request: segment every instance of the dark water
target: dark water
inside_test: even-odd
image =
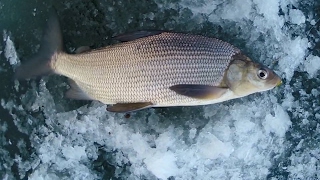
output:
[[[312,77],[305,67],[305,60],[309,55],[320,56],[319,1],[303,1],[296,3],[274,0],[264,3],[249,0],[236,4],[240,1],[168,1],[164,0],[148,1],[92,1],[86,0],[64,1],[33,1],[1,0],[0,5],[0,28],[4,35],[1,54],[0,81],[1,104],[0,109],[0,178],[5,179],[154,179],[160,178],[184,179],[320,179],[320,112],[319,71]],[[52,6],[56,8],[60,18],[66,50],[71,53],[78,47],[83,46],[100,47],[115,43],[111,37],[121,33],[144,29],[157,29],[191,33],[220,38],[237,46],[252,58],[274,68],[284,79],[285,85],[271,92],[255,95],[221,104],[202,107],[164,108],[146,110],[133,114],[129,120],[120,115],[111,114],[104,111],[105,106],[95,102],[66,100],[62,96],[67,87],[65,77],[52,76],[34,80],[17,82],[12,79],[15,65],[11,65],[5,55],[6,48],[11,47],[5,39],[9,36],[20,60],[24,61],[38,49],[43,27],[49,10]],[[305,23],[294,24],[292,10],[300,10],[306,19]],[[261,7],[278,3],[279,11],[273,12],[272,7],[265,12]],[[276,24],[280,22],[272,17],[285,21],[278,33]],[[299,37],[302,42],[291,47]],[[281,63],[286,60],[293,63]],[[297,66],[290,66],[298,61]],[[237,15],[246,17],[239,19]],[[309,43],[307,48],[303,42]]]

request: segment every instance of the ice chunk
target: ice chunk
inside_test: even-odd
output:
[[[221,14],[221,18],[224,19],[233,20],[235,21],[243,19],[250,19],[250,15],[252,11],[252,6],[253,4],[251,0],[245,0],[241,1],[231,1],[229,5],[228,3],[229,8],[223,8],[223,12]],[[211,9],[211,6],[207,6],[210,7]]]
[[[171,152],[167,152],[163,153],[156,153],[149,158],[145,159],[144,161],[148,170],[152,172],[156,177],[164,180],[170,177],[170,176],[174,176],[178,174],[179,170],[176,164],[176,159],[175,155]]]
[[[306,150],[294,151],[294,153],[289,158],[292,163],[291,164],[288,168],[288,172],[290,172],[289,177],[291,179],[306,179],[306,177],[311,177],[310,179],[314,179],[312,177],[318,177],[320,176],[319,165],[318,166],[320,155],[319,157],[320,152],[319,149],[312,150],[308,148],[304,149]]]
[[[195,137],[197,132],[196,128],[192,128],[191,130],[190,128],[189,135],[189,139],[194,139],[194,137]]]
[[[50,167],[49,167],[46,165],[40,165],[38,169],[33,172],[28,178],[31,180],[49,180],[47,179],[54,180],[60,180],[61,178],[53,172],[51,171],[50,173]]]
[[[216,9],[220,2],[218,1],[212,1],[208,0],[200,1],[187,0],[183,0],[182,2],[181,0],[181,5],[192,10],[194,14],[204,13],[205,14],[210,14]]]
[[[291,125],[290,117],[289,116],[280,105],[277,105],[275,109],[274,115],[268,114],[267,115],[265,120],[263,124],[264,124],[264,127],[267,133],[275,133],[277,136],[284,137],[286,132]]]
[[[56,155],[60,152],[61,146],[61,144],[63,140],[63,136],[59,135],[57,136],[52,133],[53,134],[48,135],[44,140],[45,143],[40,146],[38,150],[39,152],[41,161],[45,164],[56,161],[57,159]],[[53,148],[54,147],[56,148]]]
[[[4,35],[3,37],[6,44],[4,51],[4,54],[7,60],[9,61],[10,65],[14,65],[18,63],[19,62],[19,58],[18,57],[15,49],[14,44],[11,39],[10,36],[7,35],[6,31],[4,31]]]
[[[290,20],[293,24],[302,25],[300,24],[305,23],[306,19],[303,13],[303,12],[298,9],[291,9],[289,12]]]
[[[85,147],[83,146],[65,146],[63,147],[62,148],[62,153],[64,156],[64,157],[73,161],[79,161],[84,157],[86,157]]]
[[[297,68],[298,66],[302,64],[304,59],[305,59],[305,55],[307,51],[308,45],[309,43],[307,38],[304,38],[298,37],[293,40],[289,40],[288,42],[283,44],[284,48],[284,50],[288,55],[283,58],[279,60],[279,67],[282,72],[285,72],[286,76],[286,79],[290,80],[292,78],[293,74],[293,73]]]
[[[209,134],[205,134],[207,140],[204,143],[203,141],[199,147],[199,151],[204,158],[215,159],[216,159],[222,156],[227,157],[231,156],[229,155],[235,150],[230,142],[223,142],[213,135]]]
[[[307,71],[310,77],[315,77],[316,73],[320,70],[320,57],[312,55],[309,55],[304,62],[304,70]]]
[[[257,8],[257,13],[258,13],[264,16],[262,23],[264,21],[269,24],[270,23],[275,22],[280,18],[278,14],[280,5],[278,0],[262,1],[257,0],[253,0]]]

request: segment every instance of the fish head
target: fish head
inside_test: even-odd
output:
[[[241,97],[258,92],[266,91],[274,88],[282,83],[281,79],[275,72],[268,68],[258,63],[256,63],[247,58],[247,59],[236,60],[232,61],[227,70],[225,79],[225,83],[234,94]]]

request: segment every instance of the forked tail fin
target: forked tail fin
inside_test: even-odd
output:
[[[43,34],[40,47],[38,52],[28,61],[17,68],[15,74],[15,78],[20,79],[26,79],[49,74],[54,73],[54,71],[51,66],[51,61],[55,59],[54,55],[58,52],[62,51],[63,43],[61,31],[59,22],[57,14],[54,9],[50,11],[50,15],[45,28]]]

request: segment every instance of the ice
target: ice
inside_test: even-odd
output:
[[[261,46],[260,49],[266,50],[262,53],[266,53],[267,59],[261,58],[256,61],[264,61],[271,64],[271,59],[273,59],[272,61],[279,61],[279,70],[285,74],[285,78],[289,80],[292,78],[294,72],[303,62],[309,46],[308,39],[303,37],[291,38],[290,37],[287,31],[283,31],[284,25],[288,20],[286,16],[279,16],[280,6],[283,10],[288,11],[283,1],[274,0],[268,1],[247,1],[230,1],[223,3],[223,9],[213,9],[217,6],[210,6],[209,2],[200,8],[215,10],[218,13],[211,13],[209,17],[211,21],[219,24],[227,28],[231,28],[228,23],[221,23],[221,20],[236,21],[236,26],[239,26],[242,30],[250,32],[250,35],[246,34],[241,34],[239,37],[243,36],[244,39],[251,39],[247,43],[248,48],[251,48]],[[305,19],[304,13],[295,13],[295,19]],[[260,45],[258,39],[261,35],[266,37],[266,43]],[[253,9],[249,7],[254,7],[258,10],[253,13]],[[250,22],[238,20],[241,18]],[[297,10],[291,12],[301,12]],[[253,27],[250,21],[253,21]],[[280,54],[277,52],[283,52]]]
[[[6,31],[4,31],[4,33],[3,38],[6,44],[4,52],[5,52],[4,54],[6,58],[12,66],[13,65],[14,65],[18,63],[19,61],[14,45],[12,41],[8,35]]]
[[[310,77],[314,77],[320,69],[320,57],[312,55],[309,55],[304,62],[304,70],[307,71]]]
[[[220,141],[217,137],[211,134],[205,134],[206,141],[202,142],[199,146],[199,152],[202,157],[210,159],[216,159],[222,156],[227,157],[229,157],[232,153],[234,149],[231,143],[227,142]]]
[[[32,158],[26,160],[17,155],[14,160],[18,165],[20,178],[24,177],[27,171],[31,172],[28,179],[103,179],[105,174],[109,172],[116,178],[125,179],[193,179],[266,179],[272,173],[271,169],[278,166],[276,159],[286,154],[286,134],[292,127],[291,114],[293,109],[297,109],[297,113],[302,112],[301,125],[310,123],[310,112],[302,108],[293,93],[295,87],[290,84],[296,71],[306,71],[310,77],[316,77],[319,67],[319,56],[309,55],[310,42],[305,35],[296,35],[284,24],[289,24],[303,28],[306,17],[299,9],[291,9],[292,6],[299,7],[296,1],[283,1],[277,0],[263,1],[253,0],[235,1],[209,0],[194,1],[186,0],[179,3],[164,3],[167,1],[158,1],[158,7],[165,9],[178,9],[182,7],[190,9],[196,19],[205,14],[209,22],[219,25],[225,33],[235,34],[236,38],[245,42],[243,48],[253,53],[254,60],[273,67],[286,80],[283,86],[267,92],[255,94],[248,97],[215,105],[178,109],[182,112],[176,115],[172,107],[170,116],[160,110],[150,109],[135,113],[127,120],[123,115],[106,112],[106,105],[97,102],[93,102],[74,110],[63,112],[56,110],[59,105],[47,87],[48,79],[41,79],[37,85],[33,80],[30,88],[21,98],[21,104],[13,100],[1,99],[1,105],[10,112],[15,124],[20,131],[28,135],[34,152]],[[311,147],[304,148],[304,140],[289,157],[291,162],[287,167],[288,177],[293,179],[319,177],[319,149]],[[5,49],[5,57],[13,66],[19,62],[11,37],[4,33]],[[319,89],[312,89],[310,93],[304,90],[299,91],[301,96],[319,97]],[[0,152],[8,160],[6,165],[11,169],[12,163],[7,151]],[[3,142],[10,142],[2,135],[7,129],[7,124],[0,126],[3,131],[0,134]],[[19,141],[18,146],[22,152],[26,145],[25,141]],[[144,18],[156,19],[157,13],[149,13]],[[199,24],[207,20],[199,18]],[[11,179],[10,174],[1,177]],[[319,113],[315,113],[315,118],[319,118]],[[314,133],[319,133],[319,126]],[[114,170],[110,170],[109,166],[113,166]],[[278,13],[283,10],[283,15]]]
[[[319,157],[320,152],[319,149],[311,150],[307,148],[308,149],[302,150],[303,149],[297,150],[291,155],[290,160],[291,162],[292,160],[291,166],[288,167],[288,171],[291,172],[289,176],[290,179],[317,179],[319,178],[316,178],[320,176],[319,166],[318,166],[320,155]],[[310,178],[305,178],[307,177],[312,177]]]
[[[292,124],[288,115],[283,108],[279,105],[277,105],[275,109],[275,115],[267,114],[266,116],[266,120],[264,126],[265,129],[267,133],[275,133],[275,135],[282,137],[284,137],[286,132],[291,125]],[[278,120],[281,119],[280,121]]]
[[[263,15],[264,18],[263,19],[260,23],[267,23],[268,25],[275,26],[279,25],[282,26],[283,21],[279,15],[278,14],[279,11],[280,1],[276,0],[265,1],[253,0],[253,1],[257,7],[257,13]],[[274,23],[278,21],[280,22],[276,23]]]
[[[232,1],[230,7],[231,8],[223,8],[223,12],[221,16],[222,19],[229,19],[238,20],[236,21],[243,19],[250,19],[250,15],[252,11],[252,7],[253,3],[251,0],[246,0],[242,1]]]
[[[170,177],[171,176],[176,176],[179,170],[176,164],[176,160],[175,155],[171,152],[167,152],[163,153],[157,153],[153,154],[150,158],[148,158],[143,162],[146,164],[146,168],[151,172],[157,177],[161,179],[166,179]]]
[[[291,9],[289,13],[290,19],[293,24],[302,25],[300,24],[305,23],[306,19],[302,11],[301,11],[297,9]]]
[[[294,39],[285,44],[283,44],[283,50],[287,53],[289,53],[286,56],[279,60],[279,62],[280,70],[286,74],[286,78],[290,80],[292,78],[294,71],[295,70],[299,67],[298,66],[302,64],[305,58],[305,53],[307,53],[308,44],[308,40],[309,39],[305,38],[298,37]]]
[[[225,109],[229,111],[214,111],[215,107],[206,106],[204,109],[205,117],[210,119],[207,125],[193,138],[196,142],[189,144],[182,140],[188,137],[190,133],[194,133],[194,129],[183,129],[179,126],[155,127],[157,132],[163,132],[158,135],[142,131],[153,126],[137,117],[129,120],[105,112],[106,106],[94,103],[89,107],[87,111],[83,111],[84,108],[70,112],[56,113],[54,109],[45,112],[45,116],[51,120],[46,122],[47,126],[39,126],[37,132],[42,134],[34,134],[33,138],[41,163],[31,175],[32,179],[39,177],[57,179],[57,174],[46,173],[50,165],[50,171],[61,172],[67,170],[73,178],[85,177],[91,180],[97,176],[85,165],[91,159],[97,159],[96,148],[92,148],[96,142],[103,146],[107,151],[114,150],[118,151],[115,162],[118,166],[122,166],[130,162],[130,178],[137,178],[143,175],[148,177],[152,175],[158,178],[163,179],[173,176],[179,179],[184,179],[200,177],[207,178],[225,178],[236,177],[235,172],[240,176],[257,177],[266,177],[271,162],[266,160],[265,150],[272,151],[278,150],[281,141],[274,138],[271,145],[269,135],[262,133],[264,127],[260,123],[259,119],[266,123],[267,119],[263,120],[267,113],[255,114],[260,108],[265,109],[271,105],[270,99],[256,99],[264,105],[258,106],[259,102],[246,102],[245,105],[237,104],[231,106],[219,105],[220,109]],[[286,113],[276,109],[274,118],[279,120],[278,127],[287,129],[289,119],[284,119]],[[41,99],[48,98],[50,104],[50,93],[42,87],[39,93]],[[250,169],[251,174],[240,169],[239,163]],[[186,123],[192,123],[192,119],[185,119]],[[47,127],[55,127],[58,123],[59,129]],[[244,110],[248,114],[242,114]],[[272,113],[273,107],[269,111]],[[184,132],[188,133],[185,137]]]
[[[12,179],[12,174],[10,173],[11,167],[12,166],[14,162],[10,158],[9,152],[8,152],[4,149],[1,148],[3,147],[0,147],[0,154],[1,158],[4,162],[0,164],[0,178],[10,180],[8,179]],[[5,132],[6,134],[8,130],[8,126],[6,122],[1,121],[0,128],[0,142],[1,146],[3,146],[10,144],[8,139],[5,136]],[[0,120],[2,120],[3,116]]]

